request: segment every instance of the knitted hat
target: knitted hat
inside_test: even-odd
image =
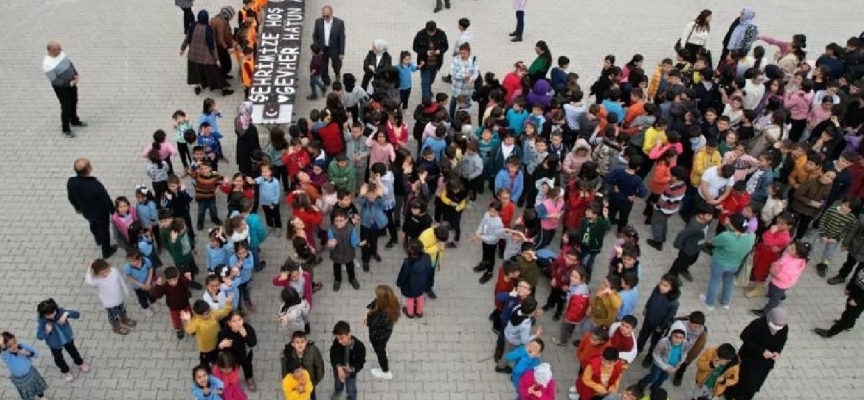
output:
[[[546,363],[540,363],[534,370],[534,374],[535,382],[543,386],[548,385],[552,378],[552,373],[551,369],[550,364]]]

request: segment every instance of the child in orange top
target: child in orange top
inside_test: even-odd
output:
[[[505,187],[506,188],[500,188],[496,194],[497,198],[501,202],[502,206],[501,210],[499,214],[505,229],[510,229],[516,209],[516,205],[512,202],[510,189]],[[504,252],[506,245],[506,239],[501,239],[498,243],[498,252],[499,258],[503,258]]]
[[[731,215],[740,213],[750,204],[751,196],[746,190],[746,181],[741,180],[734,183],[732,187],[732,193],[723,200],[718,206],[720,212],[719,221],[716,232],[718,234],[726,230],[725,225]]]
[[[580,341],[579,341],[576,353],[576,358],[580,365],[580,376],[583,369],[588,365],[592,358],[602,355],[603,351],[609,346],[609,332],[607,327],[603,326],[598,326],[593,328],[590,332],[585,333]]]
[[[619,357],[619,353],[615,348],[606,348],[599,354],[593,357],[586,363],[580,363],[581,372],[576,382],[576,388],[580,399],[589,399],[602,398],[609,394],[616,393],[620,384],[624,369],[624,363]]]
[[[671,170],[676,164],[678,152],[674,147],[669,147],[659,158],[654,165],[652,178],[647,187],[651,193],[646,200],[646,205],[643,212],[643,216],[645,216],[645,223],[650,225],[654,210],[654,206],[664,191],[668,186],[671,179]]]
[[[241,77],[244,88],[244,95],[248,98],[251,86],[252,86],[252,79],[255,69],[255,62],[253,49],[247,46],[242,49],[242,55],[238,57],[238,62],[241,66]]]

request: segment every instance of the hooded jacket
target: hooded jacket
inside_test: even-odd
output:
[[[45,341],[49,348],[54,349],[60,349],[66,344],[74,339],[74,333],[69,320],[80,318],[80,312],[73,310],[67,310],[62,308],[58,308],[53,318],[49,319],[40,315],[37,322],[36,331],[37,339]],[[62,324],[58,322],[64,314],[68,314],[66,322]],[[48,333],[45,326],[49,324],[52,326],[52,330]]]
[[[544,79],[539,79],[534,85],[531,92],[525,97],[530,107],[538,105],[545,109],[549,107],[552,97],[549,93],[550,89],[550,83]]]
[[[674,367],[679,367],[682,363],[686,362],[686,358],[693,345],[693,342],[687,340],[688,331],[683,321],[676,321],[669,330],[664,338],[659,341],[652,355],[654,364],[661,368],[666,369]],[[668,363],[670,355],[672,354],[673,348],[670,337],[671,333],[679,330],[683,331],[685,335],[685,339],[681,344],[682,347],[680,357],[674,365]]]

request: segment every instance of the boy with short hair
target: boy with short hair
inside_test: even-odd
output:
[[[580,222],[578,230],[578,244],[582,253],[580,262],[590,276],[593,269],[593,265],[597,255],[602,250],[605,233],[612,227],[607,219],[608,213],[608,209],[599,203],[594,203],[586,210],[585,217]]]
[[[218,162],[219,138],[215,135],[209,122],[205,121],[200,123],[197,139],[197,144],[202,147],[205,156],[205,160],[211,163],[214,171],[218,171]]]
[[[365,345],[359,339],[352,335],[349,323],[345,321],[338,321],[335,325],[332,332],[335,337],[330,348],[330,362],[333,369],[335,385],[334,392],[332,398],[340,398],[343,391],[347,391],[347,400],[356,400],[357,396],[357,378],[358,374],[363,368],[365,364],[366,352]]]
[[[691,219],[687,224],[685,228],[676,235],[673,243],[673,247],[679,250],[678,254],[667,273],[678,277],[682,277],[691,283],[693,279],[688,268],[696,262],[700,254],[701,246],[707,235],[707,229],[713,218],[714,209],[706,204],[698,204],[696,208],[695,218]]]
[[[203,161],[198,163],[196,171],[191,171],[192,184],[195,189],[195,200],[198,204],[197,230],[203,230],[205,213],[209,210],[211,222],[217,226],[221,226],[222,222],[218,217],[217,205],[215,200],[216,196],[216,190],[219,186],[223,178],[218,172],[213,172],[209,162]]]
[[[383,198],[385,192],[385,188],[375,183],[371,182],[362,186],[360,190],[359,202],[360,208],[360,239],[362,243],[361,256],[362,265],[365,272],[369,271],[369,263],[372,258],[381,263],[381,258],[378,252],[378,239],[387,227],[389,223],[385,209],[385,202]]]
[[[331,161],[328,167],[327,174],[330,181],[335,185],[337,189],[354,191],[356,186],[356,173],[354,165],[350,163],[348,158],[345,153],[340,153],[335,157],[335,161]]]
[[[524,176],[521,170],[521,160],[515,156],[511,156],[507,159],[505,167],[498,171],[495,177],[495,183],[494,187],[496,191],[500,190],[502,188],[508,188],[511,192],[511,201],[518,203],[523,192]]]
[[[811,259],[816,261],[817,274],[821,277],[825,277],[829,267],[829,262],[839,246],[850,232],[853,226],[858,219],[857,214],[861,207],[861,200],[853,195],[846,195],[841,200],[836,202],[824,210],[819,227],[819,240],[815,241],[811,255]]]
[[[359,290],[360,285],[355,276],[355,268],[354,264],[355,250],[358,246],[365,246],[365,241],[361,242],[359,237],[354,227],[345,211],[338,209],[333,209],[333,220],[332,225],[328,232],[328,240],[327,245],[330,250],[330,257],[333,262],[334,281],[333,286],[334,293],[341,288],[342,274],[342,266],[344,263],[348,277],[349,282],[355,290]]]
[[[593,327],[602,326],[610,326],[615,320],[623,301],[618,293],[621,287],[621,278],[616,275],[610,275],[605,278],[598,291],[591,299],[588,313],[589,321]]]
[[[422,232],[418,239],[423,246],[425,253],[430,256],[432,263],[433,273],[430,277],[430,281],[429,288],[426,293],[430,299],[437,299],[437,295],[434,291],[434,282],[435,272],[440,266],[444,253],[445,245],[449,236],[449,224],[443,223],[431,227]]]
[[[106,260],[100,258],[93,261],[88,267],[85,276],[85,284],[96,288],[101,303],[108,315],[108,319],[114,333],[125,335],[129,333],[129,328],[137,326],[136,321],[128,317],[126,308],[124,303],[124,299],[128,294],[128,288],[119,271],[111,266]]]
[[[510,317],[505,326],[503,332],[505,339],[504,354],[508,353],[516,347],[527,345],[531,341],[541,336],[543,331],[542,327],[537,326],[532,334],[533,319],[539,316],[537,308],[537,301],[532,297],[527,297],[511,311]],[[498,361],[496,370],[507,368],[507,359],[503,358]]]
[[[219,350],[217,346],[217,338],[220,327],[219,321],[227,316],[229,312],[233,309],[231,302],[233,299],[233,294],[229,294],[226,298],[226,305],[220,310],[211,311],[209,304],[203,300],[198,300],[193,304],[192,309],[194,315],[190,315],[189,311],[184,310],[180,312],[180,318],[183,323],[186,334],[194,335],[196,339],[196,344],[199,351],[200,364],[211,365],[216,363]]]
[[[617,223],[619,232],[628,224],[629,216],[633,206],[635,198],[645,198],[648,192],[642,179],[637,173],[637,171],[643,163],[643,157],[636,155],[630,158],[627,168],[623,170],[614,170],[609,172],[604,179],[612,189],[610,193],[609,204],[609,215],[611,223]]]
[[[518,384],[525,372],[533,369],[542,362],[541,357],[545,347],[543,340],[539,338],[534,338],[525,345],[516,348],[505,354],[503,360],[508,363],[512,362],[514,365],[512,369],[511,381],[516,388]],[[503,372],[511,368],[508,367],[499,371],[496,368],[496,372]]]
[[[492,277],[495,261],[495,252],[498,242],[504,236],[504,226],[499,214],[503,205],[497,200],[493,200],[480,222],[473,238],[473,242],[482,241],[482,258],[480,263],[474,267],[474,272],[484,272],[480,279],[481,284],[488,282]]]
[[[668,219],[673,215],[679,211],[687,189],[686,180],[686,171],[684,167],[677,165],[671,169],[671,177],[669,182],[657,201],[654,205],[655,211],[652,215],[651,224],[652,237],[646,240],[647,244],[661,252],[665,241],[667,233]]]
[[[172,326],[174,328],[177,339],[182,339],[185,337],[181,322],[181,313],[190,311],[189,299],[191,296],[189,289],[191,285],[191,273],[181,274],[176,267],[168,267],[164,272],[164,277],[158,277],[150,292],[154,299],[165,297],[166,306],[168,307]]]
[[[502,265],[499,271],[493,292],[495,309],[490,315],[493,325],[492,330],[498,335],[502,326],[501,314],[505,306],[505,302],[498,300],[497,295],[505,293],[510,294],[516,287],[520,273],[519,266],[514,262],[507,260]]]
[[[321,47],[316,43],[312,43],[310,47],[312,54],[309,65],[310,74],[309,78],[311,94],[307,96],[307,100],[315,100],[319,97],[317,91],[320,88],[322,95],[326,94],[327,86],[323,83],[321,72],[324,61]]]
[[[473,140],[467,143],[465,153],[460,161],[459,168],[459,174],[463,182],[464,187],[468,189],[469,195],[469,199],[472,201],[476,200],[476,195],[478,191],[482,193],[484,162],[478,153],[478,143]]]
[[[187,227],[192,227],[192,222],[190,208],[192,197],[176,175],[170,175],[168,178],[168,191],[164,193],[161,203],[162,208],[166,208],[171,210],[171,214],[173,218],[182,218],[185,222]],[[194,231],[189,230],[189,235],[191,242],[192,249],[194,249],[194,243],[195,235]],[[167,242],[162,241],[163,244]]]

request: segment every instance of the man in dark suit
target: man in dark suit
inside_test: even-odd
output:
[[[80,158],[75,161],[74,166],[76,176],[69,178],[67,182],[68,199],[78,214],[82,215],[89,222],[91,231],[97,244],[102,247],[102,258],[107,259],[117,251],[117,245],[111,245],[110,228],[110,218],[114,205],[108,193],[104,187],[95,177],[91,176],[92,168],[89,160],[85,158]]]
[[[322,48],[323,62],[321,76],[324,83],[328,85],[331,83],[328,71],[328,65],[332,64],[335,76],[335,81],[340,81],[341,68],[345,50],[345,32],[344,21],[338,18],[333,17],[333,11],[330,5],[322,7],[322,17],[317,19],[316,18],[313,35],[313,42]]]

